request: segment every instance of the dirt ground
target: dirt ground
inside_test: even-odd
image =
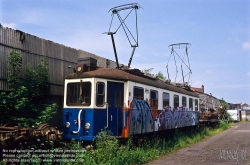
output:
[[[236,165],[234,164],[241,165],[250,165],[250,122],[241,122],[237,123],[229,129],[219,134],[212,137],[207,138],[200,142],[192,145],[186,148],[181,149],[175,153],[161,157],[159,160],[156,160],[146,164],[147,165]]]

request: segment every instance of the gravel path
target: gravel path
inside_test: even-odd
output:
[[[180,149],[178,152],[162,157],[158,160],[156,160],[146,164],[147,165],[236,165],[234,164],[241,165],[250,165],[250,122],[241,122],[237,123],[229,129],[219,134],[212,137],[207,138],[200,142],[192,145],[186,148]]]

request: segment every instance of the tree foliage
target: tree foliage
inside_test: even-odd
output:
[[[220,101],[221,105],[221,108],[219,113],[221,114],[221,119],[226,121],[227,122],[232,122],[233,120],[230,115],[227,111],[229,108],[229,106],[227,102],[222,98]]]
[[[166,80],[166,78],[160,70],[156,76],[157,77],[163,80]]]
[[[151,71],[155,68],[150,68],[148,69],[143,69],[142,71],[145,73],[151,73]]]
[[[48,63],[46,58],[42,59],[34,70],[29,63],[27,67],[26,72],[22,73],[22,56],[18,53],[16,51],[12,51],[8,58],[8,63],[7,67],[8,71],[8,77],[7,81],[9,86],[9,91],[0,93],[0,114],[0,125],[10,122],[15,122],[22,126],[37,126],[48,121],[56,111],[57,107],[55,103],[49,105],[49,95],[50,91],[49,80],[49,76]],[[21,75],[23,73],[24,77],[23,79]]]
[[[222,98],[220,101],[221,105],[224,110],[228,109],[228,103]]]
[[[162,79],[162,80],[166,80],[166,78],[160,70],[158,73],[158,74],[155,75],[156,77]],[[151,71],[155,68],[148,68],[150,69],[145,69],[141,70],[145,73],[147,73],[151,74]]]

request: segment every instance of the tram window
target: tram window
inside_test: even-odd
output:
[[[189,110],[191,110],[192,112],[193,108],[193,99],[191,98],[189,98]]]
[[[182,106],[185,107],[186,107],[186,102],[187,104],[186,97],[184,96],[182,96]]]
[[[88,106],[91,104],[91,82],[72,82],[67,84],[67,93],[66,104],[69,106],[75,106],[79,105]]]
[[[118,83],[115,85],[114,96],[114,106],[117,107],[123,107],[124,105],[124,98],[123,100],[124,96],[123,98],[124,93],[124,89],[123,87],[124,85],[120,83]]]
[[[179,106],[179,95],[174,95],[174,107],[176,110]]]
[[[169,93],[163,93],[163,107],[169,106]]]
[[[195,111],[198,111],[198,99],[195,99]]]
[[[133,90],[133,95],[134,93],[133,99],[142,100],[144,100],[144,89],[140,87],[136,87],[136,85]]]
[[[96,106],[103,106],[105,101],[105,84],[102,82],[97,82],[96,87]]]
[[[158,108],[158,91],[152,90],[150,90],[150,105],[151,107],[155,107]]]

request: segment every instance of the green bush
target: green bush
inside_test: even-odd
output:
[[[8,58],[8,63],[7,67],[8,71],[8,77],[7,81],[9,86],[9,91],[0,93],[0,114],[0,125],[2,125],[10,122],[14,122],[21,126],[30,127],[36,127],[43,123],[46,123],[52,116],[56,112],[57,106],[55,103],[51,104],[49,102],[49,96],[50,90],[49,79],[48,60],[44,57],[40,62],[34,69],[28,64],[26,71],[22,73],[22,55],[16,52],[17,51],[12,51]]]
[[[219,125],[219,129],[220,128],[224,130],[228,129],[229,128],[229,124],[228,123],[224,121],[220,121]]]

